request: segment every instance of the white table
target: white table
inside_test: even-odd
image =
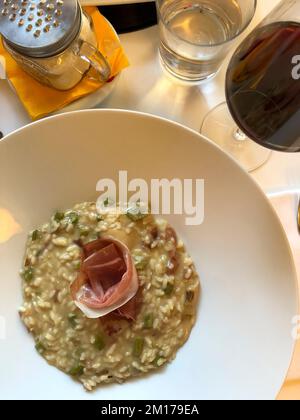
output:
[[[215,79],[204,84],[198,85],[187,85],[176,81],[164,73],[160,65],[158,55],[158,35],[157,26],[145,30],[121,36],[122,42],[131,62],[131,67],[123,72],[114,93],[99,107],[110,108],[122,108],[154,114],[179,122],[199,132],[202,120],[210,109],[225,100],[224,89],[225,73],[229,58],[225,62],[221,71]],[[252,174],[267,194],[282,191],[300,191],[300,154],[287,154],[274,152],[271,158],[267,164]],[[5,80],[0,80],[0,129],[5,135],[18,128],[28,124],[30,120],[15,94],[13,93]],[[249,30],[267,14],[279,0],[258,0],[258,8],[254,21]],[[299,362],[296,361],[290,376],[294,380],[300,378],[300,355]],[[300,399],[300,381],[295,385],[298,389]],[[284,390],[284,397],[288,397],[287,390]]]

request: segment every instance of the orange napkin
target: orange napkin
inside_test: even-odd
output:
[[[68,91],[59,91],[43,85],[35,80],[21,69],[13,58],[8,54],[4,48],[0,37],[0,57],[4,58],[6,67],[6,73],[8,78],[15,89],[21,101],[32,119],[35,120],[50,114],[64,107],[72,102],[89,94],[102,87],[102,83],[91,80],[86,77],[75,87]],[[92,17],[97,35],[99,49],[106,57],[111,67],[113,77],[129,65],[128,60],[117,36],[115,32],[105,18],[101,15],[96,7],[86,7],[85,11]]]

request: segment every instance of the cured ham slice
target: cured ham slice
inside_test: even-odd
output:
[[[137,272],[130,252],[126,245],[115,239],[108,237],[100,239],[83,246],[83,258],[80,273],[75,281],[71,284],[71,294],[75,303],[88,318],[100,318],[114,311],[120,315],[128,319],[135,319],[135,297],[139,289],[139,284]]]

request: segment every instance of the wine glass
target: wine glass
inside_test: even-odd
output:
[[[249,171],[257,169],[267,161],[271,153],[269,149],[288,152],[300,152],[300,0],[283,0],[244,41],[235,52],[228,67],[226,78],[226,96],[227,102],[218,106],[207,115],[202,126],[201,133],[213,140],[234,157]]]

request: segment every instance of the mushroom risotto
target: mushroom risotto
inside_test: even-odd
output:
[[[20,311],[21,317],[29,332],[34,336],[37,352],[51,364],[80,381],[89,392],[99,385],[115,382],[121,383],[130,378],[158,369],[175,358],[177,350],[187,341],[195,321],[199,291],[199,280],[192,260],[186,252],[183,244],[171,226],[165,221],[129,208],[126,214],[116,213],[98,214],[95,203],[82,203],[65,212],[56,212],[48,223],[30,233],[22,271],[24,302]]]

